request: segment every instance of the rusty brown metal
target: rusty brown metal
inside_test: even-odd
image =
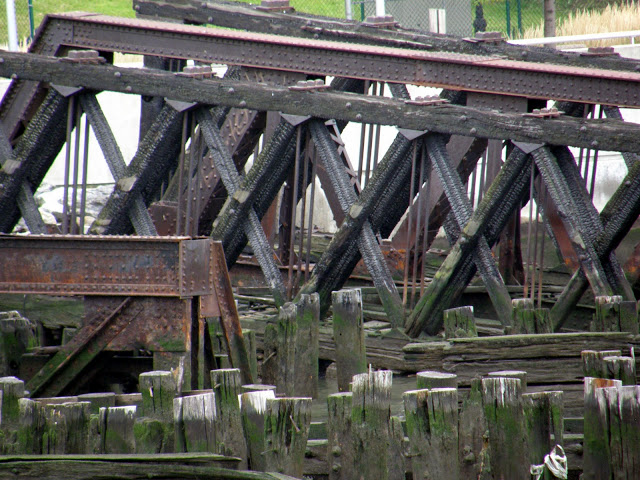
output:
[[[207,239],[191,239],[184,237],[129,237],[107,236],[29,236],[1,235],[0,240],[0,250],[3,260],[3,267],[0,271],[0,292],[8,293],[72,295],[158,296],[187,297],[211,294],[213,279],[209,269],[210,259],[208,245],[214,241]]]

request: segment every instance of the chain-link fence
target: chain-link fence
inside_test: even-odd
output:
[[[15,22],[17,33],[17,40],[20,48],[24,49],[32,37],[35,29],[33,13],[33,0],[13,0],[13,10],[15,13]],[[0,1],[0,44],[5,45],[9,45],[9,33],[7,13],[12,11],[11,7],[7,8],[7,0]]]

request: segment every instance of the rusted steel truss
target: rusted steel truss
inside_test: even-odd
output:
[[[438,333],[444,310],[452,305],[478,271],[490,295],[498,318],[507,326],[511,319],[510,297],[491,252],[508,223],[530,198],[541,207],[555,243],[578,269],[551,313],[558,329],[589,284],[596,295],[621,294],[630,301],[634,294],[613,252],[640,212],[636,158],[640,151],[637,125],[623,121],[618,106],[640,106],[638,62],[612,58],[581,57],[538,49],[472,43],[415,32],[375,30],[355,23],[274,13],[256,13],[249,6],[170,4],[135,0],[138,13],[245,28],[252,24],[253,33],[84,14],[55,15],[46,18],[28,54],[1,53],[0,74],[14,79],[0,107],[0,120],[6,133],[0,141],[3,156],[0,230],[10,232],[22,215],[32,233],[45,231],[32,196],[83,113],[96,136],[116,183],[109,200],[88,232],[95,234],[206,234],[221,242],[227,267],[231,269],[249,243],[278,306],[299,293],[320,292],[323,312],[328,306],[331,291],[341,287],[362,257],[393,327],[413,335]],[[155,114],[131,162],[127,165],[94,94],[105,89],[157,99]],[[566,146],[622,152],[630,173],[607,206],[598,216],[578,165]],[[231,66],[225,78],[134,68],[59,59],[75,48],[98,50],[108,61],[113,51]],[[304,261],[305,234],[311,239],[314,206],[306,204],[306,190],[315,188],[317,176],[339,229],[318,261],[310,265],[308,244]],[[425,285],[423,256],[441,226],[454,246],[432,281]],[[407,225],[393,244],[405,250],[403,299],[380,245],[402,221]],[[363,135],[359,168],[351,167],[340,133],[349,121],[369,125],[367,161]],[[410,99],[404,84],[445,87],[440,99]],[[283,186],[285,191],[280,220],[280,250],[274,251],[271,217]],[[379,125],[393,125],[401,129],[386,153],[378,153]],[[525,112],[553,98],[567,114]],[[605,119],[576,114],[584,104],[604,104]],[[294,81],[335,75],[331,88],[312,82],[295,86]],[[62,276],[46,288],[75,289],[77,285]],[[110,318],[108,311],[134,311],[129,304],[108,305],[101,319]],[[506,247],[513,234],[506,233],[500,243],[506,258],[519,258]],[[73,232],[77,207],[71,206],[64,231]],[[230,346],[241,334],[234,325],[227,325]],[[406,291],[411,283],[412,299],[419,281],[419,299],[414,309]],[[269,35],[276,24],[287,36]],[[138,290],[117,280],[124,293]],[[251,153],[255,153],[251,169],[243,171]],[[235,362],[243,366],[247,360],[236,352]],[[187,271],[195,275],[199,267],[193,263]],[[504,145],[509,156],[501,166]],[[382,96],[388,86],[394,98]],[[74,180],[72,199],[79,187]]]

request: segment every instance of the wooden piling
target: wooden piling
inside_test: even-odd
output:
[[[90,402],[90,414],[98,414],[100,408],[105,407],[114,407],[116,399],[116,394],[112,392],[107,392],[103,393],[91,393],[78,395],[78,401],[83,402]]]
[[[101,453],[122,453],[126,454],[135,453],[135,439],[134,428],[137,412],[136,406],[124,406],[122,407],[115,407],[101,408],[99,412],[99,430],[101,437]]]
[[[26,398],[19,398],[19,404],[20,426],[18,432],[17,452],[28,455],[33,454],[42,454],[42,437],[45,427],[45,419],[44,410],[39,402]],[[0,392],[0,400],[2,396],[2,392]]]
[[[581,355],[583,366],[583,373],[585,377],[600,378],[608,378],[604,364],[604,358],[611,356],[621,356],[622,354],[621,350],[596,351],[592,350],[582,350]]]
[[[390,410],[392,375],[392,371],[371,371],[367,373],[355,375],[352,382],[353,401],[352,408],[352,430],[354,445],[354,468],[357,474],[364,480],[388,480],[389,430]]]
[[[612,474],[609,463],[609,445],[606,436],[606,432],[605,425],[601,422],[600,409],[596,396],[596,390],[609,387],[621,387],[623,383],[619,380],[585,377],[584,380],[584,425],[583,456],[583,480],[589,480],[610,479]]]
[[[362,308],[362,295],[360,289],[352,289],[332,292],[333,326],[333,330],[335,345],[338,389],[341,392],[349,391],[349,385],[354,375],[366,372],[367,363],[365,347]]]
[[[138,453],[164,453],[173,452],[175,447],[174,406],[174,399],[178,392],[179,385],[170,371],[152,371],[143,373],[139,377],[139,388],[142,398],[142,402],[139,414],[139,419],[135,426],[135,434],[138,440]],[[159,435],[158,421],[160,424],[163,432],[162,436]]]
[[[294,392],[295,396],[316,398],[318,394],[318,378],[319,334],[320,306],[318,292],[310,295],[301,294],[297,307],[297,317],[295,357],[294,365],[289,366],[294,368]]]
[[[249,461],[250,470],[265,471],[266,466],[264,454],[265,450],[264,435],[265,416],[267,400],[275,398],[274,390],[263,390],[261,391],[247,392],[242,394],[240,398],[241,402],[241,413],[244,433],[247,446]]]
[[[640,386],[619,386],[617,387],[597,388],[595,393],[598,410],[599,420],[604,432],[603,441],[607,443],[607,458],[608,468],[611,474],[611,478],[625,480],[640,479]]]
[[[44,405],[44,428],[42,438],[42,454],[84,454],[89,452],[89,436],[90,402],[70,402],[53,405]]]
[[[519,370],[504,370],[500,371],[496,371],[487,373],[487,377],[491,377],[495,378],[499,377],[508,378],[518,378],[521,382],[521,391],[522,393],[526,392],[527,386],[527,372]]]
[[[17,441],[18,430],[20,426],[20,415],[19,400],[25,396],[24,382],[16,377],[2,377],[0,380],[0,454],[8,454],[15,453]]]
[[[405,436],[402,417],[396,416],[391,416],[389,424],[389,448],[388,455],[389,461],[388,466],[389,478],[394,479],[398,478],[399,479],[405,478],[405,473],[407,469],[407,464],[405,440]]]
[[[276,385],[278,364],[277,351],[278,334],[276,323],[268,323],[265,327],[263,338],[263,358],[261,366],[261,375],[263,384]]]
[[[295,379],[296,359],[295,355],[297,339],[297,306],[289,302],[280,308],[277,325],[277,368],[276,385],[278,393],[288,396],[293,396],[295,391]]]
[[[525,479],[529,473],[527,442],[527,436],[524,423],[522,400],[522,384],[519,378],[489,377],[482,380],[484,411],[489,434],[489,452],[491,471],[494,478],[515,479]]]
[[[477,478],[480,473],[481,465],[481,454],[483,450],[483,436],[487,428],[482,403],[482,385],[481,378],[477,377],[472,379],[469,394],[463,401],[461,410],[459,416],[459,447],[460,469],[460,478],[464,479],[471,478]]]
[[[327,426],[327,437],[328,441],[327,452],[327,463],[329,470],[329,480],[349,480],[356,477],[353,443],[351,428],[351,415],[353,396],[352,392],[344,392],[327,396],[328,413]]]
[[[433,371],[422,371],[417,373],[416,378],[416,390],[439,388],[457,388],[457,375],[443,372]]]
[[[465,306],[446,310],[443,312],[444,322],[445,338],[460,338],[477,337],[478,335],[472,306]]]
[[[623,386],[631,386],[636,385],[636,363],[634,358],[622,356],[608,356],[603,358],[604,369],[606,373],[606,378],[616,379],[621,380]]]
[[[527,393],[522,395],[525,424],[528,434],[529,463],[533,465],[543,463],[544,457],[552,450],[555,445],[563,446],[564,416],[563,391],[558,391],[546,392]]]
[[[613,331],[628,332],[634,334],[638,334],[638,308],[636,302],[623,300],[622,296],[617,295],[611,296],[595,296],[595,303],[596,310],[592,326],[592,331]]]
[[[216,420],[214,424],[215,432],[215,445],[214,452],[222,455],[242,458],[239,469],[247,469],[247,449],[242,427],[242,421],[238,396],[241,392],[241,374],[239,369],[224,369],[222,370],[212,370],[210,374],[212,389],[215,394]]]
[[[304,472],[304,459],[311,417],[311,398],[275,398],[266,400],[264,434],[265,448],[264,455],[266,471],[270,471],[301,478]]]
[[[459,480],[458,427],[458,405],[457,388],[436,388],[431,390],[425,389],[409,391],[403,394],[407,432],[410,445],[408,455],[411,460],[413,476],[418,479],[434,479],[445,478],[453,480]]]
[[[19,374],[17,366],[20,364],[20,358],[27,349],[36,345],[35,326],[32,322],[21,316],[19,312],[15,311],[9,311],[7,312],[0,312],[0,377],[15,375]]]
[[[554,332],[549,309],[541,308],[535,308],[534,300],[530,298],[512,299],[513,313],[513,321],[512,334],[541,334]]]
[[[249,329],[243,329],[243,337],[248,356],[250,369],[253,379],[258,379],[257,356],[257,348],[256,331]]]
[[[215,396],[213,392],[177,398],[174,401],[175,452],[209,452],[214,453],[215,443],[216,401]]]

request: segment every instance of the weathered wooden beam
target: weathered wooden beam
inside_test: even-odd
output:
[[[0,232],[11,232],[20,217],[19,204],[28,201],[28,192],[24,191],[25,182],[31,192],[39,186],[65,141],[68,99],[64,97],[54,90],[50,90],[32,119],[15,148],[11,159],[5,162],[0,173],[0,183],[4,186],[0,192]]]
[[[70,65],[54,58],[36,55],[3,52],[0,67],[0,76],[9,77],[14,74],[19,78],[72,86],[83,86],[90,89],[115,91],[144,95],[161,96],[176,100],[265,111],[276,111],[296,115],[306,115],[310,112],[321,118],[398,126],[404,128],[442,133],[500,139],[508,138],[516,141],[593,148],[595,144],[602,150],[639,153],[640,149],[640,138],[637,134],[637,125],[612,119],[581,119],[565,117],[546,119],[452,105],[427,106],[409,105],[402,101],[376,96],[365,96],[327,91],[319,93],[315,92],[292,91],[285,87],[261,85],[255,83],[213,79],[201,80],[177,76],[171,73],[105,65]]]
[[[84,93],[79,96],[82,109],[87,116],[92,127],[98,143],[113,177],[116,182],[125,177],[127,173],[127,166],[110,126],[94,94],[88,93]],[[137,234],[146,236],[157,235],[155,227],[142,197],[138,195],[133,200],[129,214],[129,218]]]
[[[616,191],[612,196],[600,213],[603,229],[594,242],[594,247],[600,259],[608,258],[611,253],[619,244],[628,232],[640,213],[640,162],[636,162],[632,166]],[[551,317],[556,331],[563,326],[570,313],[579,300],[589,284],[585,273],[580,269],[574,273],[551,310]]]
[[[428,154],[440,179],[452,210],[453,216],[459,230],[467,224],[472,214],[472,207],[465,188],[460,178],[452,167],[446,148],[445,140],[442,135],[428,135],[425,140]],[[474,263],[481,276],[498,317],[504,325],[510,325],[512,312],[511,299],[486,240],[483,236],[478,241],[477,247],[473,253]]]
[[[489,245],[496,241],[510,214],[521,201],[528,186],[528,174],[530,166],[530,156],[516,148],[504,164],[498,175],[474,212],[451,251],[436,274],[410,316],[406,331],[411,336],[416,337],[425,329],[432,334],[437,333],[443,322],[442,313],[456,297],[460,295],[470,280],[475,270],[471,255],[479,239],[484,235]]]
[[[167,104],[156,118],[152,127],[139,145],[136,154],[126,169],[125,175],[118,180],[111,195],[97,218],[88,231],[95,234],[128,234],[133,230],[128,213],[141,196],[145,205],[149,203],[157,192],[162,182],[166,177],[168,172],[176,163],[180,146],[180,137],[183,114]]]
[[[286,297],[286,291],[282,277],[274,259],[275,255],[266,238],[258,217],[250,203],[248,208],[242,208],[244,219],[242,226],[264,274],[277,306],[285,305]],[[197,111],[197,118],[211,155],[228,193],[237,200],[236,193],[239,189],[242,180],[240,176],[210,112],[206,108],[202,108]]]
[[[380,297],[384,308],[393,328],[397,329],[404,327],[404,308],[400,297],[382,254],[370,221],[366,218],[362,220],[360,231],[357,239],[358,247]],[[352,217],[358,217],[357,195],[350,184],[342,163],[324,123],[317,120],[310,123],[309,127],[317,150],[339,198],[341,209]]]

